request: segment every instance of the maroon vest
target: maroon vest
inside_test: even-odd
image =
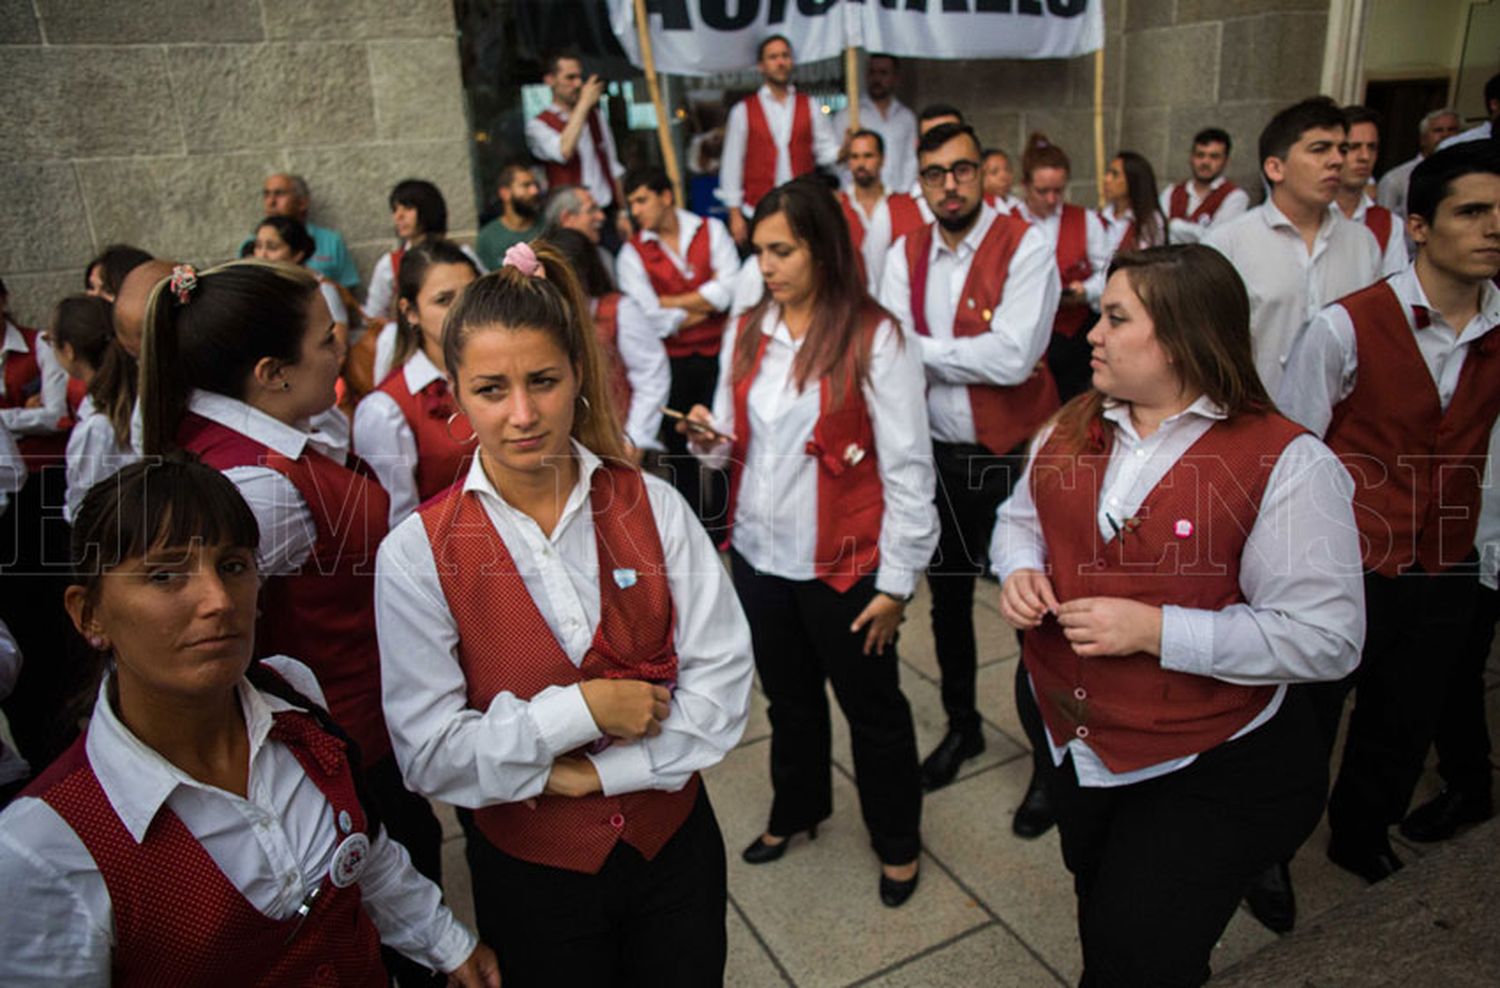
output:
[[[638,234],[631,239],[657,295],[675,295],[693,291],[714,277],[710,242],[710,220],[704,217],[683,256],[691,272],[686,276],[681,272],[658,240],[647,241]],[[726,317],[722,314],[715,314],[688,328],[681,330],[664,341],[669,358],[696,355],[715,356],[720,350]]]
[[[459,632],[458,660],[466,679],[470,707],[483,711],[500,691],[527,700],[551,685],[567,686],[598,678],[628,678],[670,683],[676,679],[677,657],[673,640],[674,611],[660,537],[641,473],[625,467],[601,467],[593,476],[590,493],[600,570],[601,618],[582,665],[574,667],[532,599],[501,536],[490,521],[477,495],[457,487],[419,510],[434,555],[444,595]],[[514,857],[551,867],[596,874],[621,839],[651,861],[690,813],[701,782],[696,774],[680,791],[644,790],[617,796],[594,794],[584,797],[538,796],[533,809],[524,803],[493,804],[475,811],[475,824],[496,847]]]
[[[1372,205],[1367,208],[1363,221],[1375,237],[1383,256],[1388,244],[1394,225],[1392,212],[1385,207],[1378,205]]]
[[[1188,210],[1189,195],[1187,182],[1179,183],[1173,186],[1169,198],[1169,219],[1186,219],[1191,222],[1200,224],[1212,220],[1217,211],[1230,194],[1238,188],[1232,182],[1226,181],[1208,194],[1190,214]]]
[[[267,578],[260,593],[255,655],[285,654],[302,660],[312,668],[324,690],[334,719],[358,743],[364,765],[373,765],[392,751],[382,708],[379,656],[375,627],[373,590],[375,553],[388,528],[389,497],[357,459],[353,470],[309,449],[293,461],[235,431],[192,413],[185,417],[177,438],[180,446],[221,472],[238,466],[263,466],[282,474],[299,491],[314,519],[316,539],[312,553],[298,573]]]
[[[85,737],[81,737],[24,792],[46,802],[72,829],[97,865],[109,895],[114,929],[111,980],[117,986],[183,986],[213,988],[230,985],[382,986],[389,984],[380,956],[379,934],[362,908],[358,883],[339,888],[325,875],[305,921],[296,915],[284,920],[271,920],[245,899],[174,812],[163,805],[138,844],[112,806],[88,760]],[[366,819],[356,794],[343,743],[323,732],[309,714],[285,711],[276,713],[269,738],[286,745],[328,801],[335,817],[348,813],[352,831],[365,832]]]
[[[582,185],[582,169],[581,162],[575,146],[575,152],[564,164],[548,161],[543,162],[549,188],[554,189],[562,185]],[[605,184],[612,187],[614,176],[597,109],[592,109],[589,114],[586,124]],[[547,109],[537,117],[550,128],[560,133],[565,129],[567,122],[553,110]]]
[[[757,93],[753,93],[744,100],[747,113],[747,135],[743,174],[744,205],[753,209],[760,199],[776,185],[777,146]],[[795,93],[793,120],[788,150],[793,179],[811,172],[816,168],[814,153],[810,98],[802,93]]]
[[[1215,424],[1173,465],[1116,538],[1103,542],[1096,522],[1101,484],[1109,461],[1109,439],[1096,451],[1077,456],[1064,453],[1054,435],[1032,463],[1031,484],[1051,568],[1050,578],[1060,601],[1095,596],[1125,597],[1155,606],[1174,605],[1215,611],[1244,600],[1239,587],[1240,560],[1273,467],[1287,444],[1304,430],[1276,414],[1251,414]],[[1086,659],[1075,654],[1056,619],[1049,618],[1024,636],[1023,658],[1034,683],[1044,720],[1055,745],[1083,738],[1112,772],[1125,772],[1211,749],[1244,728],[1270,701],[1275,687],[1251,687],[1164,669],[1158,658],[1145,653]]]
[[[1355,480],[1354,502],[1366,569],[1391,577],[1417,563],[1425,572],[1438,573],[1464,560],[1474,546],[1489,433],[1500,411],[1500,335],[1493,330],[1469,347],[1454,395],[1445,412],[1419,349],[1407,314],[1389,283],[1382,281],[1340,300],[1354,326],[1358,363],[1355,387],[1335,408],[1324,441],[1338,454]]]
[[[425,501],[462,479],[467,473],[475,448],[473,443],[460,444],[452,438],[453,434],[466,435],[472,431],[467,419],[460,413],[450,394],[447,381],[441,378],[430,383],[414,396],[408,388],[403,367],[398,367],[376,388],[387,395],[395,402],[413,433],[417,449],[416,478],[419,502]],[[447,421],[456,413],[451,432]]]
[[[968,391],[978,442],[994,455],[1004,455],[1033,434],[1060,405],[1055,381],[1044,362],[1023,382],[1015,386],[969,385]],[[994,219],[971,264],[955,314],[953,335],[962,338],[990,332],[993,313],[1003,298],[1010,260],[1030,224],[1002,213]],[[905,244],[910,281],[910,302],[914,328],[922,336],[930,336],[925,313],[929,255],[935,226],[929,224],[908,235]]]

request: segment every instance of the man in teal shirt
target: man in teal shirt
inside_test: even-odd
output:
[[[351,290],[359,285],[359,277],[341,234],[334,230],[309,223],[307,217],[310,205],[310,195],[306,182],[300,176],[288,174],[273,174],[266,179],[262,191],[264,216],[282,215],[303,223],[315,244],[314,254],[305,261],[306,266],[330,280]],[[242,243],[240,253],[244,255],[246,246],[254,243],[253,235]]]
[[[498,193],[502,208],[500,216],[483,226],[476,237],[475,250],[487,270],[495,270],[502,265],[506,251],[513,244],[530,241],[542,231],[540,187],[530,169],[523,165],[511,164],[502,169],[498,183]]]

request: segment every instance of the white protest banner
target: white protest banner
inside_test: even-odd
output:
[[[646,0],[657,71],[686,75],[708,75],[751,68],[759,42],[771,34],[783,34],[791,40],[800,63],[837,56],[852,45],[905,57],[947,59],[984,58],[1030,59],[1072,57],[1100,49],[1104,40],[1102,0]],[[633,64],[642,65],[632,0],[609,0],[612,29]]]

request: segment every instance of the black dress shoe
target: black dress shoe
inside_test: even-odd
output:
[[[1461,825],[1483,822],[1493,816],[1493,805],[1489,793],[1471,794],[1452,788],[1444,788],[1439,794],[1410,813],[1400,825],[1401,834],[1411,840],[1426,843],[1441,841],[1453,837]]]
[[[755,865],[769,863],[777,860],[784,855],[793,835],[789,835],[776,844],[772,844],[765,842],[764,834],[759,836],[742,851],[742,859],[747,863]],[[807,831],[809,840],[815,840],[817,835],[817,825],[813,824]]]
[[[1044,834],[1054,826],[1055,818],[1044,786],[1034,771],[1026,794],[1014,814],[1012,828],[1014,834],[1024,839],[1034,839]]]
[[[921,764],[921,785],[926,792],[938,789],[953,781],[963,761],[979,754],[985,750],[985,741],[980,729],[969,732],[949,730],[941,742]]]
[[[1403,863],[1384,838],[1374,845],[1359,845],[1352,842],[1342,842],[1336,837],[1330,839],[1326,857],[1333,863],[1373,884],[1391,876],[1403,867]]]
[[[1290,932],[1294,928],[1296,913],[1296,903],[1288,865],[1283,862],[1272,866],[1254,879],[1244,895],[1244,899],[1252,915],[1265,927],[1275,933],[1282,934]]]
[[[894,908],[901,906],[911,897],[917,887],[920,876],[920,870],[908,880],[897,880],[889,877],[882,871],[879,884],[879,893],[881,902],[887,907]]]

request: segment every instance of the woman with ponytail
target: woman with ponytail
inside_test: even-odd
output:
[[[446,316],[442,352],[454,399],[478,447],[465,479],[394,528],[381,547],[375,576],[385,712],[405,778],[419,793],[461,807],[478,927],[496,946],[506,988],[571,984],[714,985],[722,982],[726,952],[724,843],[698,773],[722,759],[744,731],[752,674],[749,630],[716,551],[680,494],[629,463],[585,296],[573,271],[552,246],[513,245],[503,267],[471,284]]]
[[[394,527],[422,503],[462,479],[474,451],[471,430],[452,399],[442,359],[442,326],[447,313],[480,272],[470,257],[449,240],[434,240],[406,250],[397,280],[397,321],[381,332],[392,337],[390,364],[395,367],[355,409],[353,434],[355,451],[372,468],[390,498],[389,525]]]
[[[1323,442],[1275,412],[1252,363],[1248,294],[1231,264],[1211,248],[1191,244],[1117,255],[1109,271],[1101,321],[1089,332],[1093,389],[1068,403],[1038,439],[1027,473],[1000,510],[989,557],[1001,581],[1000,613],[1024,635],[1016,698],[1059,827],[1063,861],[1074,877],[1084,965],[1082,985],[1200,985],[1208,979],[1210,953],[1253,877],[1290,856],[1316,825],[1327,793],[1327,755],[1306,696],[1288,684],[1340,679],[1356,665],[1364,633],[1362,573],[1350,477]]]
[[[246,259],[200,272],[181,264],[150,293],[142,352],[141,397],[144,454],[149,457],[183,450],[227,475],[254,513],[260,533],[256,562],[263,581],[255,654],[289,654],[307,663],[319,678],[334,718],[359,746],[367,784],[391,835],[407,847],[419,872],[439,881],[441,829],[426,802],[403,788],[380,707],[380,665],[375,630],[371,563],[387,525],[389,499],[361,462],[350,457],[341,435],[323,424],[345,422],[335,407],[335,385],[344,354],[315,275],[303,268]],[[392,960],[399,981],[421,983],[407,961]]]

